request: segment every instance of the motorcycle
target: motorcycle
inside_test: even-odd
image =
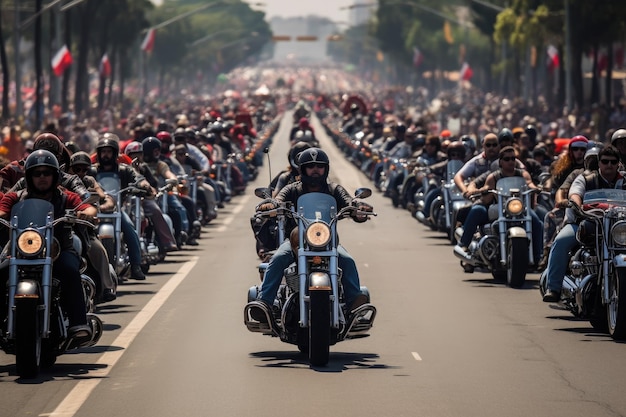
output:
[[[454,181],[454,177],[458,171],[463,165],[463,161],[459,160],[449,160],[446,166],[446,176],[441,185],[441,194],[432,204],[430,210],[430,218],[434,220],[435,227],[439,230],[447,233],[449,239],[452,244],[456,244],[456,239],[454,233],[456,222],[456,213],[463,207],[467,205],[467,201],[464,197],[462,193],[456,185]]]
[[[107,252],[109,259],[109,263],[113,266],[118,279],[123,279],[130,270],[130,261],[127,253],[127,249],[122,238],[122,212],[123,194],[130,188],[121,189],[121,182],[117,173],[98,173],[97,178],[98,182],[106,193],[115,199],[116,203],[116,209],[111,213],[99,213],[98,217],[100,220],[98,227],[98,234],[99,238]]]
[[[454,248],[454,254],[464,262],[474,266],[489,269],[496,280],[505,280],[511,288],[520,288],[524,285],[528,266],[534,263],[534,255],[532,249],[532,220],[529,210],[531,206],[530,195],[540,190],[528,187],[524,178],[515,176],[502,178],[496,182],[496,189],[486,191],[497,196],[497,203],[491,205],[488,211],[490,222],[483,226],[478,238],[473,240],[468,248],[469,258],[458,246]],[[455,232],[457,241],[461,239],[462,229],[458,228]],[[476,198],[481,194],[470,196]]]
[[[582,208],[572,203],[569,205],[581,219],[576,235],[579,246],[573,253],[569,263],[569,273],[564,277],[560,304],[578,318],[588,319],[594,328],[608,332],[614,340],[626,340],[626,237],[626,191],[617,189],[600,189],[585,192]],[[540,279],[540,289],[543,296],[547,289],[547,274],[545,270]]]
[[[297,209],[289,210],[284,206],[263,213],[267,216],[274,216],[280,212],[297,221],[297,231],[292,232],[294,251],[297,255],[296,261],[285,270],[284,283],[280,286],[273,310],[269,311],[260,303],[267,317],[266,324],[252,319],[249,303],[244,310],[244,321],[249,331],[278,337],[284,342],[297,345],[300,351],[308,354],[309,363],[314,366],[322,366],[328,363],[330,346],[344,340],[366,336],[373,324],[376,314],[376,309],[369,301],[369,293],[366,287],[361,286],[361,292],[367,296],[368,302],[355,309],[351,316],[347,313],[341,283],[341,271],[338,266],[338,247],[337,222],[355,212],[356,207],[349,206],[337,211],[334,196],[323,193],[307,193],[298,198]],[[248,290],[248,302],[256,300],[260,287],[254,286]],[[356,198],[365,198],[371,195],[371,190],[363,188],[356,191]],[[377,215],[372,212],[358,211],[360,215]],[[275,320],[269,319],[271,314]]]
[[[54,227],[62,223],[77,224],[93,227],[91,223],[81,220],[70,214],[54,220],[54,207],[48,201],[37,199],[27,199],[18,203],[12,209],[9,221],[0,218],[0,224],[8,228],[10,237],[9,245],[2,254],[3,267],[9,266],[9,274],[6,291],[7,309],[6,320],[3,324],[0,346],[6,353],[16,355],[17,374],[23,378],[32,378],[37,376],[41,368],[51,367],[56,361],[57,356],[73,349],[92,346],[98,342],[103,332],[103,323],[94,313],[95,283],[83,273],[87,263],[82,261],[81,278],[87,311],[87,323],[91,327],[92,337],[88,340],[68,337],[68,321],[60,303],[60,281],[54,276],[53,263],[60,253],[58,243],[54,237]],[[74,245],[80,245],[80,239],[74,238]],[[79,246],[76,251],[81,254]]]
[[[159,260],[159,249],[155,242],[145,234],[143,226],[145,218],[142,207],[142,197],[148,192],[137,187],[131,186],[126,189],[125,197],[124,210],[129,213],[135,229],[139,238],[142,262],[141,266],[143,273],[148,273],[151,265],[156,265]]]

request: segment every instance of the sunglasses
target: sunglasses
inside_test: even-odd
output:
[[[612,165],[617,165],[619,161],[615,159],[601,159],[600,162],[605,165],[611,164]]]
[[[515,159],[515,157],[503,157],[499,159],[502,161],[506,161],[506,162],[510,161],[514,161]]]
[[[572,152],[580,151],[582,152],[586,152],[586,148],[576,147],[574,148],[572,148]]]
[[[313,163],[305,165],[307,166],[305,167],[309,168],[314,168],[312,167],[319,168],[325,168],[326,165],[321,163]]]
[[[72,169],[72,171],[79,173],[83,172],[87,172],[89,169],[89,167],[85,166],[73,166]]]
[[[450,155],[450,157],[460,157],[464,156],[464,154],[459,152],[451,152]]]
[[[33,171],[32,176],[32,177],[36,178],[37,177],[48,177],[53,175],[53,172],[49,170],[40,170],[36,171]]]
[[[498,146],[498,143],[485,143],[484,146],[486,148],[494,148]]]

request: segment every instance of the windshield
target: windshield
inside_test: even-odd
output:
[[[583,204],[602,203],[608,203],[612,205],[617,206],[626,207],[626,190],[616,189],[599,189],[595,190],[585,191],[584,197]]]
[[[322,220],[328,223],[330,222],[332,217],[336,216],[337,207],[337,203],[334,197],[331,195],[323,193],[307,193],[300,196],[297,202],[298,212],[308,219],[313,220]]]
[[[121,183],[119,178],[116,173],[98,173],[97,180],[100,184],[104,191],[110,194],[114,194],[118,192],[121,187]]]
[[[463,161],[457,160],[449,160],[446,166],[446,179],[448,182],[453,180],[455,175],[460,169],[463,165]]]
[[[509,194],[511,189],[517,189],[523,191],[527,189],[526,181],[524,177],[518,176],[514,176],[512,177],[508,177],[499,179],[496,185],[496,189],[506,194]]]
[[[35,198],[31,198],[19,202],[12,207],[11,214],[11,220],[14,216],[18,216],[18,229],[24,229],[28,227],[41,227],[46,225],[46,220],[49,213],[53,219],[54,217],[54,209],[51,203],[45,200]]]

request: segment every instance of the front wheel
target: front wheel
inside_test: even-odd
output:
[[[607,317],[609,333],[614,340],[622,340],[626,339],[626,270],[619,268],[613,268],[613,272],[610,276],[609,289],[609,302],[606,307],[607,311]]]
[[[325,290],[310,291],[309,318],[309,361],[312,366],[323,366],[327,364],[329,360],[330,340],[330,292]]]
[[[525,238],[513,238],[508,240],[507,245],[507,284],[513,288],[520,288],[524,286],[529,259],[529,241]]]
[[[41,346],[41,336],[39,330],[39,322],[38,299],[35,298],[17,300],[15,308],[15,332],[16,362],[17,374],[22,378],[33,378],[37,376],[40,368]]]

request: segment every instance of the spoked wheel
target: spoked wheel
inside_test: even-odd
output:
[[[33,378],[38,375],[40,367],[41,345],[41,336],[39,330],[39,317],[38,304],[39,300],[35,298],[30,299],[29,298],[17,300],[15,308],[15,324],[16,366],[18,375],[22,378]]]
[[[613,273],[610,275],[609,290],[609,302],[606,307],[607,311],[608,330],[612,338],[616,340],[626,340],[626,271],[620,268],[617,269],[613,269]]]
[[[513,238],[508,240],[507,245],[507,255],[508,259],[507,266],[507,284],[513,288],[521,288],[524,284],[528,266],[529,258],[528,250],[529,242],[527,238]]]
[[[309,361],[312,366],[323,366],[327,364],[329,360],[330,338],[330,292],[326,290],[318,290],[316,291],[310,291],[309,322]]]

